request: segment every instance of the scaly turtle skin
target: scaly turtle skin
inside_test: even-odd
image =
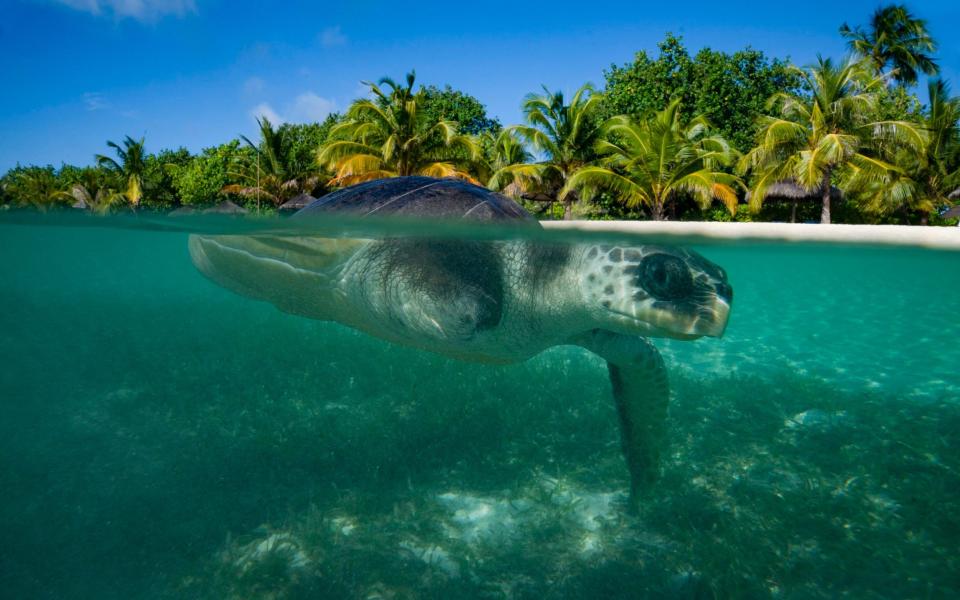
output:
[[[658,477],[669,392],[663,360],[648,337],[694,338],[723,335],[733,292],[722,269],[692,251],[658,245],[620,246],[599,244],[559,245],[520,240],[501,241],[402,239],[359,240],[296,236],[190,236],[190,253],[197,268],[214,282],[241,294],[273,303],[282,310],[316,319],[335,321],[389,341],[468,361],[503,363],[523,361],[554,345],[579,345],[606,359],[621,426],[622,445],[631,477],[631,507]],[[537,222],[511,199],[461,181],[403,177],[360,184],[323,197],[291,217],[344,213],[356,216],[405,216],[511,222],[523,227],[540,228]]]

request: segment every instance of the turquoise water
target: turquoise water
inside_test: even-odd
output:
[[[185,229],[233,228],[228,222],[102,222],[102,228],[27,219],[0,224],[0,597],[21,598],[555,598],[717,597],[860,598],[947,597],[960,590],[960,254],[917,249],[773,244],[698,245],[695,250],[726,269],[735,292],[731,321],[723,339],[656,340],[668,364],[672,390],[664,474],[637,516],[623,510],[627,481],[604,361],[576,347],[556,347],[524,363],[502,367],[465,363],[392,345],[338,325],[301,318],[226,291],[201,276],[190,262]],[[559,241],[584,241],[569,232]]]

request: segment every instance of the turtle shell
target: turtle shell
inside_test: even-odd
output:
[[[481,221],[514,221],[533,226],[539,226],[536,220],[516,202],[507,197],[484,188],[458,179],[442,179],[420,176],[408,176],[375,180],[351,186],[318,199],[296,213],[293,217],[317,216],[329,213],[340,213],[363,217],[376,216],[422,217],[440,219],[465,219]]]

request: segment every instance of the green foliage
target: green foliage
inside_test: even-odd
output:
[[[495,133],[501,129],[501,125],[498,120],[487,115],[485,106],[475,97],[458,90],[454,90],[448,84],[442,89],[432,85],[420,88],[423,95],[423,104],[421,112],[429,122],[444,121],[451,121],[457,123],[460,134],[477,135],[484,133]]]
[[[903,5],[890,4],[879,8],[874,12],[866,29],[859,26],[852,28],[844,22],[840,29],[840,34],[847,39],[850,50],[869,61],[878,74],[884,73],[902,85],[912,85],[916,83],[920,72],[929,75],[939,74],[939,69],[931,54],[937,50],[937,44],[927,30],[925,20],[917,18]]]
[[[915,93],[908,91],[904,86],[896,86],[877,91],[877,104],[874,117],[880,120],[897,120],[921,123],[924,118],[924,106]]]
[[[507,174],[510,167],[526,164],[534,158],[527,149],[523,142],[512,129],[501,129],[497,134],[490,131],[483,132],[479,137],[479,141],[481,148],[481,158],[471,171],[491,189],[499,189],[510,195],[519,196],[521,191],[520,186],[515,184],[513,178]]]
[[[715,127],[717,132],[732,143],[738,150],[745,151],[750,147],[756,130],[756,118],[762,114],[766,100],[777,91],[797,91],[801,81],[790,69],[788,63],[777,59],[768,59],[762,52],[748,48],[731,54],[704,48],[692,58],[680,38],[669,33],[658,45],[659,55],[654,59],[645,50],[637,53],[633,63],[620,66],[613,65],[605,72],[606,82],[603,114],[608,117],[622,114],[636,118],[645,118],[663,109],[673,100],[680,100],[683,119],[689,120],[697,116],[706,117]]]
[[[551,91],[544,86],[542,94],[531,93],[526,96],[522,106],[527,125],[513,125],[508,131],[516,134],[545,158],[541,162],[532,164],[512,164],[501,169],[491,177],[491,183],[496,190],[511,183],[526,191],[539,191],[564,202],[564,219],[572,219],[572,206],[577,200],[577,191],[566,186],[569,179],[577,170],[596,161],[599,157],[596,148],[603,135],[599,113],[603,97],[589,83],[577,90],[567,104],[561,91]]]
[[[629,207],[646,206],[655,220],[665,219],[665,208],[680,196],[691,196],[705,210],[715,198],[721,200],[732,215],[736,212],[737,196],[735,189],[742,185],[738,177],[722,172],[720,168],[731,164],[736,154],[722,137],[710,134],[708,123],[701,117],[687,123],[683,122],[680,112],[679,101],[675,100],[651,118],[636,122],[625,116],[614,117],[604,125],[606,139],[598,143],[597,149],[604,157],[601,165],[582,167],[572,174],[563,193],[575,188],[584,199],[591,199],[600,190],[608,190]]]
[[[233,140],[225,144],[205,149],[198,155],[193,157],[187,164],[173,169],[171,173],[173,186],[177,193],[182,204],[190,206],[201,206],[213,204],[222,200],[225,196],[223,189],[230,181],[228,174],[231,167],[239,157],[252,155],[253,151],[241,147],[240,140]]]
[[[427,91],[423,88],[414,93],[415,72],[406,75],[405,85],[384,77],[377,83],[366,83],[374,99],[358,99],[348,109],[345,120],[332,128],[329,140],[320,149],[317,162],[335,172],[331,185],[344,186],[379,178],[419,174],[438,177],[455,177],[472,179],[467,171],[468,163],[479,159],[479,145],[472,137],[460,134],[456,123],[433,116],[423,109],[427,101]]]
[[[182,147],[176,150],[163,150],[157,154],[148,154],[145,159],[143,178],[144,182],[144,196],[141,202],[144,207],[156,210],[168,210],[179,204],[179,197],[174,182],[174,172],[190,163],[192,157],[186,149]]]
[[[237,156],[228,174],[230,182],[222,191],[254,199],[259,210],[263,199],[276,207],[302,193],[314,195],[324,190],[320,169],[311,155],[327,136],[338,118],[331,114],[323,124],[294,125],[287,123],[276,130],[266,117],[258,120],[260,131],[260,140],[256,143],[243,136],[249,152]]]
[[[886,185],[899,175],[899,167],[883,159],[893,151],[922,152],[926,139],[925,133],[909,121],[876,120],[879,93],[883,88],[884,78],[873,75],[863,61],[851,59],[837,66],[829,59],[821,58],[816,66],[798,72],[811,92],[809,97],[783,92],[773,95],[769,104],[774,116],[761,117],[755,146],[740,162],[740,171],[752,173],[751,208],[756,211],[761,205],[771,185],[791,180],[804,189],[822,196],[821,222],[830,223],[830,185],[836,182],[843,191],[858,192]]]
[[[901,212],[909,223],[911,211],[922,213],[921,220],[937,208],[949,205],[948,195],[960,177],[960,99],[950,97],[948,86],[943,81],[933,80],[929,82],[928,94],[930,101],[929,109],[925,114],[919,115],[919,127],[929,138],[921,151],[894,145],[885,145],[881,147],[883,158],[898,167],[889,176],[878,182],[868,182],[857,190],[856,199],[863,209],[874,216],[885,217],[896,211]]]
[[[113,175],[115,186],[123,190],[122,194],[133,207],[138,207],[143,197],[144,181],[144,176],[146,169],[146,155],[144,147],[144,138],[136,140],[127,135],[121,145],[111,141],[107,141],[107,146],[113,149],[116,155],[117,159],[104,155],[95,155],[97,165]]]
[[[128,204],[127,198],[114,188],[115,178],[113,174],[99,167],[77,167],[69,165],[64,165],[57,174],[60,185],[63,190],[61,197],[68,202],[75,208],[89,210],[97,214],[103,215]]]
[[[19,207],[28,207],[43,211],[60,206],[65,206],[69,204],[55,170],[53,166],[48,165],[44,167],[34,166],[23,166],[19,165],[6,174],[4,188],[12,203]]]
[[[294,124],[286,123],[280,126],[277,132],[281,142],[281,154],[291,167],[292,172],[307,172],[316,169],[316,150],[325,143],[329,137],[330,131],[343,119],[338,112],[327,116],[322,123]],[[316,191],[322,192],[324,188],[320,187]]]
[[[4,174],[4,176],[0,178],[0,210],[8,209],[13,200],[13,198],[10,192],[9,187],[11,182],[8,177],[8,174]]]
[[[639,218],[644,212],[683,219],[730,220],[736,203],[731,195],[740,182],[730,174],[729,157],[742,152],[738,174],[751,178],[751,212],[740,211],[736,220],[785,220],[784,212],[799,211],[801,220],[810,220],[814,207],[810,201],[763,207],[766,190],[776,183],[791,182],[820,197],[822,221],[830,221],[829,184],[840,187],[847,201],[834,208],[833,216],[847,222],[925,222],[950,203],[947,195],[960,185],[959,108],[943,83],[931,83],[930,106],[924,106],[910,87],[922,73],[936,74],[935,43],[924,22],[899,4],[878,7],[865,26],[842,25],[840,32],[860,61],[850,60],[836,67],[828,58],[805,71],[749,47],[730,53],[704,48],[691,55],[680,36],[667,33],[656,53],[638,52],[631,63],[609,66],[602,93],[585,84],[570,98],[546,88],[523,99],[524,124],[503,129],[478,98],[449,86],[416,86],[413,71],[401,82],[386,78],[368,85],[370,97],[356,101],[344,115],[331,114],[321,123],[274,125],[263,119],[258,140],[235,140],[193,156],[184,148],[147,154],[142,138],[107,143],[111,155],[95,155],[95,167],[16,166],[0,178],[0,206],[54,207],[81,204],[103,213],[125,204],[162,211],[178,205],[210,205],[232,194],[265,202],[266,211],[302,192],[317,197],[334,188],[377,178],[416,174],[467,179],[513,196],[538,216],[593,218]],[[710,137],[725,149],[703,164],[714,184],[697,187],[667,180],[699,160],[696,145]],[[642,145],[657,140],[677,162],[652,166]],[[665,109],[674,111],[678,129],[653,132],[651,125]],[[657,182],[658,192],[644,195],[625,183],[640,184],[641,179]],[[715,197],[724,198],[725,210],[706,205]],[[687,126],[698,131],[694,138],[683,140]],[[573,175],[587,168],[574,186]],[[710,123],[710,136],[698,138]],[[580,203],[581,192],[591,201]]]

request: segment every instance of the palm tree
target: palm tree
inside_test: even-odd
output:
[[[475,174],[479,180],[486,182],[488,188],[500,190],[507,190],[514,195],[519,194],[522,187],[510,169],[515,166],[529,163],[534,158],[523,142],[512,129],[502,129],[499,133],[485,132],[480,135],[478,142],[483,150],[481,159],[474,169]]]
[[[28,167],[22,168],[18,166],[11,175],[7,191],[16,205],[27,206],[44,211],[63,202],[62,190],[52,167]]]
[[[542,94],[529,94],[524,100],[522,107],[528,125],[517,125],[510,128],[531,144],[533,148],[544,156],[544,160],[538,163],[508,166],[493,183],[502,186],[510,177],[525,188],[536,186],[544,188],[549,195],[562,201],[564,206],[564,219],[572,219],[572,204],[578,200],[576,190],[567,185],[568,180],[578,170],[600,158],[595,148],[603,136],[599,112],[602,96],[588,83],[578,89],[567,105],[561,91],[551,92],[544,86]]]
[[[123,146],[111,141],[107,141],[107,146],[113,148],[118,158],[116,159],[103,155],[95,155],[96,163],[114,175],[124,190],[122,194],[134,208],[138,206],[143,196],[143,177],[146,167],[144,145],[144,138],[136,140],[127,135],[123,141]]]
[[[241,155],[234,164],[228,176],[239,183],[226,185],[222,191],[226,193],[234,193],[257,199],[258,210],[261,197],[278,205],[301,193],[310,193],[319,184],[319,170],[315,164],[299,164],[288,150],[288,145],[284,139],[283,128],[275,129],[272,124],[266,117],[257,119],[260,132],[260,142],[255,143],[245,136],[241,137],[254,154]]]
[[[90,187],[80,183],[72,184],[68,192],[59,192],[62,198],[75,201],[74,206],[78,208],[86,208],[100,215],[107,214],[115,205],[126,202],[127,198],[124,194],[107,187]]]
[[[114,206],[127,202],[126,196],[122,193],[116,191],[107,185],[102,174],[92,167],[81,170],[74,183],[70,185],[67,191],[58,192],[58,198],[71,202],[74,208],[84,208],[101,215],[109,213]]]
[[[940,71],[931,55],[937,48],[937,44],[927,31],[925,20],[916,18],[904,5],[891,4],[877,9],[873,14],[867,30],[860,27],[852,28],[844,22],[840,29],[841,35],[848,40],[848,46],[852,51],[869,60],[878,73],[883,73],[888,66],[892,67],[890,74],[894,80],[906,85],[912,85],[917,82],[918,71],[930,75],[935,75]]]
[[[928,84],[929,108],[921,125],[929,140],[920,154],[911,149],[893,146],[886,153],[890,162],[898,165],[899,169],[890,171],[888,176],[878,181],[852,178],[851,186],[857,198],[867,211],[878,214],[886,214],[899,210],[908,214],[912,211],[921,213],[921,222],[925,224],[928,214],[936,208],[949,203],[948,195],[960,177],[960,98],[951,98],[948,85],[941,80],[930,80]]]
[[[406,75],[406,86],[384,77],[376,83],[365,82],[374,98],[354,101],[346,113],[346,119],[331,130],[328,140],[318,151],[318,163],[336,172],[330,185],[343,186],[379,178],[414,175],[418,174],[437,177],[456,177],[474,181],[465,169],[466,164],[479,158],[479,146],[472,137],[458,134],[458,123],[444,120],[430,120],[421,110],[426,96],[423,88],[414,93],[415,71]]]
[[[625,116],[612,117],[603,127],[606,138],[598,144],[598,151],[605,157],[602,165],[581,167],[570,177],[562,193],[576,188],[584,198],[591,198],[600,190],[610,190],[631,207],[646,205],[655,220],[664,220],[666,205],[683,195],[692,195],[704,209],[715,199],[721,200],[732,214],[736,212],[737,196],[734,188],[743,186],[738,177],[720,170],[721,166],[728,166],[736,159],[736,153],[722,137],[709,134],[709,126],[702,116],[684,124],[681,120],[678,99],[647,120],[636,122]]]
[[[879,90],[883,90],[884,78],[872,74],[865,62],[851,59],[836,67],[830,59],[818,58],[818,65],[797,72],[812,93],[808,98],[780,92],[770,99],[767,107],[777,115],[760,117],[756,146],[740,160],[740,172],[752,172],[751,209],[758,210],[771,186],[779,182],[793,180],[808,192],[821,194],[821,223],[830,223],[830,207],[831,183],[835,176],[839,179],[838,187],[846,192],[852,181],[880,181],[899,168],[880,158],[881,148],[906,147],[920,152],[925,142],[925,133],[907,121],[873,121]]]

